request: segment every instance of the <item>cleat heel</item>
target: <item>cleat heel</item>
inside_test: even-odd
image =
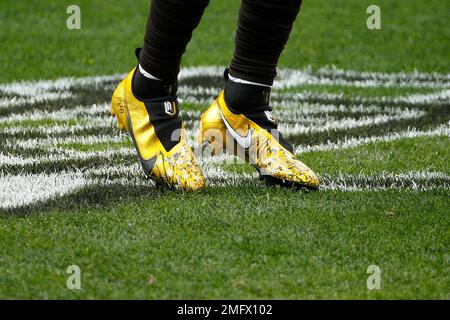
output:
[[[205,155],[210,155],[212,156],[220,154],[224,149],[224,140],[223,134],[220,130],[214,129],[210,129],[203,131],[201,127],[198,141],[202,148],[202,153]]]
[[[110,110],[110,114],[117,119],[117,127],[121,130],[128,131],[128,127],[126,113],[126,103],[125,90],[123,82],[119,84],[119,85],[114,92],[112,97]]]
[[[200,124],[198,140],[198,143],[203,146],[201,150],[209,149],[211,156],[219,154],[224,151],[224,148],[226,144],[226,128],[224,124],[220,114],[219,107],[214,103],[209,109],[202,114]]]

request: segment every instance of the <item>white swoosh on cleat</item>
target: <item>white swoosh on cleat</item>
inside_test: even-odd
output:
[[[234,129],[228,122],[225,117],[221,109],[219,108],[221,115],[222,118],[227,128],[227,129],[235,140],[236,140],[239,145],[245,149],[249,148],[251,144],[252,138],[252,131],[249,127],[249,129],[246,136],[244,137],[237,133]]]

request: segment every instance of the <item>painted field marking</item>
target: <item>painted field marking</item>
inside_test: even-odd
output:
[[[24,81],[0,85],[0,134],[3,138],[0,145],[9,151],[0,150],[0,208],[6,209],[35,204],[76,192],[90,186],[107,187],[115,185],[151,187],[153,182],[143,179],[138,162],[128,163],[136,156],[133,146],[104,150],[75,150],[65,146],[70,145],[94,146],[98,144],[109,144],[126,143],[130,138],[112,129],[115,125],[115,120],[109,116],[109,102],[87,103],[77,103],[86,91],[112,91],[123,75],[104,76],[37,81]],[[420,121],[427,117],[429,106],[448,107],[450,98],[450,74],[396,73],[392,74],[349,71],[330,68],[315,70],[307,68],[299,70],[280,69],[271,100],[280,129],[286,136],[341,132],[353,129],[369,129],[374,126],[384,126],[401,121]],[[357,191],[406,190],[420,191],[450,188],[450,177],[444,173],[423,171],[412,171],[404,173],[382,173],[373,176],[359,175],[321,175],[322,190]],[[385,134],[365,136],[348,136],[324,143],[295,145],[295,154],[308,152],[338,150],[374,143],[421,137],[450,136],[450,123],[440,124],[436,123],[433,128],[425,130],[409,128]],[[184,68],[180,74],[179,99],[181,103],[207,106],[218,93],[222,66]],[[236,163],[236,158],[228,155],[221,155],[217,157],[200,157],[200,164],[207,177],[209,186],[232,186],[242,184],[260,186],[256,173],[240,173],[224,170],[223,164]],[[434,90],[428,93],[411,93],[403,96],[385,97],[345,96],[341,94],[315,92],[310,89],[302,92],[280,92],[279,89],[293,89],[306,85],[350,87],[361,88],[392,88],[396,87],[416,89],[422,88]],[[181,115],[188,131],[188,139],[193,147],[199,148],[194,141],[198,130],[198,121],[201,111],[182,110]],[[59,162],[58,168],[68,159],[75,161],[93,161],[97,165],[87,168],[51,169]],[[43,173],[26,172],[29,166],[47,168]],[[9,168],[13,168],[21,174],[8,173]],[[117,163],[110,161],[112,157],[119,159]],[[190,82],[200,83],[194,87]]]

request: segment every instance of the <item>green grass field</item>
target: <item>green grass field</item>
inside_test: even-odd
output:
[[[450,274],[450,92],[448,1],[426,1],[306,0],[280,63],[280,74],[273,95],[274,112],[287,138],[294,144],[297,156],[322,176],[323,189],[310,193],[265,186],[259,182],[252,168],[230,157],[201,159],[209,183],[206,192],[189,194],[158,189],[141,177],[130,139],[116,130],[114,120],[108,116],[108,101],[121,76],[136,64],[133,49],[141,44],[148,10],[148,1],[78,1],[82,14],[81,30],[66,29],[66,9],[73,1],[0,1],[0,298],[51,299],[110,298],[167,299],[240,298],[271,299],[450,299]],[[232,53],[239,1],[213,0],[185,53],[180,83],[183,116],[193,145],[199,115],[215,97],[192,91],[192,87],[221,89],[220,69],[228,64]],[[382,30],[366,29],[366,7],[372,3],[381,6]],[[69,290],[66,285],[68,265],[78,265],[81,270],[81,290]],[[368,265],[381,267],[381,289],[369,291],[366,285]],[[216,76],[211,76],[203,66],[219,66]]]

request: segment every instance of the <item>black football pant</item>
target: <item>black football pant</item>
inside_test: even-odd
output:
[[[236,34],[234,54],[229,67],[229,74],[235,77],[254,82],[271,85],[276,75],[276,68],[279,57],[284,48],[301,5],[302,0],[242,0],[239,16],[238,28]],[[148,72],[167,83],[175,83],[179,72],[181,58],[190,39],[193,31],[199,23],[209,0],[152,0],[143,48],[140,54],[139,63]]]

